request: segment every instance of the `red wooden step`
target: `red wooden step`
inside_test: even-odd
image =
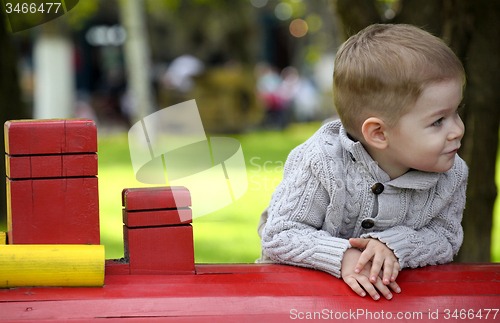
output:
[[[133,275],[185,274],[195,274],[194,259],[193,232],[190,224],[184,225],[141,228],[129,228],[124,225],[124,236],[125,258],[130,262],[130,273]]]
[[[69,321],[115,320],[174,322],[259,322],[324,321],[379,322],[391,321],[424,322],[497,322],[500,317],[499,305],[500,301],[500,264],[470,264],[430,266],[423,268],[402,270],[398,279],[402,292],[390,300],[382,299],[375,301],[368,297],[360,298],[341,280],[321,271],[282,265],[252,264],[207,264],[196,266],[197,275],[106,275],[104,288],[21,288],[0,290],[0,321],[45,320],[52,322]],[[307,315],[319,315],[324,315],[319,319],[306,319]],[[463,272],[472,273],[466,277]]]
[[[100,244],[98,196],[98,181],[96,177],[76,178],[11,180],[7,178],[7,193],[8,239],[10,244]]]
[[[142,210],[169,209],[182,208],[191,206],[191,199],[189,191],[187,188],[178,186],[174,186],[170,187],[159,187],[137,188],[130,188],[122,190],[122,206],[124,206],[127,211]]]
[[[137,227],[158,226],[162,226],[184,224],[192,223],[192,213],[191,209],[187,208],[181,209],[165,209],[161,210],[139,211],[130,211],[124,210],[122,211],[124,224],[130,228]]]
[[[40,178],[63,177],[92,176],[96,176],[98,171],[97,154],[78,154],[56,155],[15,156],[6,155],[6,174],[8,178],[15,179]]]
[[[51,120],[20,120],[8,121],[4,123],[5,146],[5,152],[10,155],[32,155],[78,153],[84,153],[97,152],[97,136],[96,125],[94,121],[86,119],[53,119]]]

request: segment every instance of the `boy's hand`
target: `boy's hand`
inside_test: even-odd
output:
[[[383,266],[383,275],[382,281],[384,285],[389,285],[390,283],[395,281],[399,273],[400,266],[398,260],[391,249],[390,249],[383,243],[376,239],[352,238],[348,240],[352,247],[358,248],[364,250],[359,258],[354,270],[357,273],[361,272],[367,263],[371,260],[370,280],[373,284],[377,279]]]
[[[375,300],[380,299],[380,295],[377,293],[377,289],[386,299],[392,299],[393,296],[388,287],[382,283],[381,277],[378,274],[375,282],[371,283],[369,279],[370,271],[372,265],[369,261],[359,273],[355,273],[354,269],[362,253],[361,251],[353,248],[348,248],[344,254],[341,266],[341,272],[342,278],[347,285],[349,285],[352,290],[360,296],[364,297],[366,295],[365,291]],[[396,282],[390,282],[389,287],[398,294],[402,291]]]

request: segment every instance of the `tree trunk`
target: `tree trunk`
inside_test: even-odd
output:
[[[392,22],[393,23],[401,23],[410,24],[421,28],[437,36],[441,36],[442,32],[443,24],[445,17],[443,9],[443,0],[400,0],[399,11]]]
[[[8,120],[29,117],[21,101],[21,94],[19,84],[17,68],[17,58],[10,34],[6,29],[6,14],[0,13],[0,99],[0,119],[3,128],[4,122]],[[3,183],[0,187],[0,223],[4,223],[6,219],[6,193],[5,186]],[[0,175],[5,180],[5,159],[0,157]],[[2,142],[4,142],[3,136],[4,132],[2,128],[1,134]]]
[[[469,178],[467,192],[467,202],[463,220],[464,234],[464,243],[456,260],[460,262],[489,262],[491,258],[490,251],[493,208],[496,196],[495,173],[497,154],[500,117],[500,21],[498,17],[500,10],[500,5],[499,1],[479,0],[467,0],[468,7],[473,17],[472,31],[470,41],[464,62],[468,79],[465,94],[465,102],[468,106],[465,144],[470,144],[470,147],[465,147],[470,153],[466,154],[466,161],[469,166]]]
[[[381,18],[379,13],[376,8],[374,0],[359,0],[355,1],[349,0],[333,0],[334,2],[335,8],[342,21],[342,32],[345,39],[355,34],[366,27],[372,24],[381,22]]]

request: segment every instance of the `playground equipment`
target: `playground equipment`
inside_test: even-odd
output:
[[[95,124],[92,120],[70,119],[68,120],[29,120],[7,121],[4,126],[6,162],[8,244],[89,244],[100,245],[99,222],[97,166],[97,133]]]
[[[0,245],[0,288],[4,288],[28,286],[103,286],[104,282],[104,246],[98,245]]]
[[[55,322],[101,320],[135,320],[167,322],[280,322],[294,320],[341,320],[359,322],[369,322],[381,320],[416,321],[445,321],[492,322],[500,320],[500,264],[449,264],[401,271],[397,281],[403,291],[391,300],[382,299],[378,301],[357,296],[343,281],[321,271],[277,264],[194,264],[192,223],[189,191],[181,187],[124,189],[122,195],[125,254],[124,259],[104,261],[103,247],[99,245],[98,211],[95,124],[89,120],[44,120],[40,121],[14,121],[6,123],[6,135],[8,202],[8,245],[1,245],[6,236],[0,232],[0,287],[35,285],[63,286],[65,280],[82,278],[80,282],[64,286],[103,286],[98,288],[78,287],[40,287],[0,288],[0,321],[42,320]],[[42,280],[44,271],[54,280]],[[8,274],[10,284],[2,283]]]

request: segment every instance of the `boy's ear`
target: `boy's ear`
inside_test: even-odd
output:
[[[387,146],[386,125],[382,119],[375,117],[371,117],[366,119],[362,126],[362,132],[364,139],[366,143],[375,148],[380,149],[385,149]]]

